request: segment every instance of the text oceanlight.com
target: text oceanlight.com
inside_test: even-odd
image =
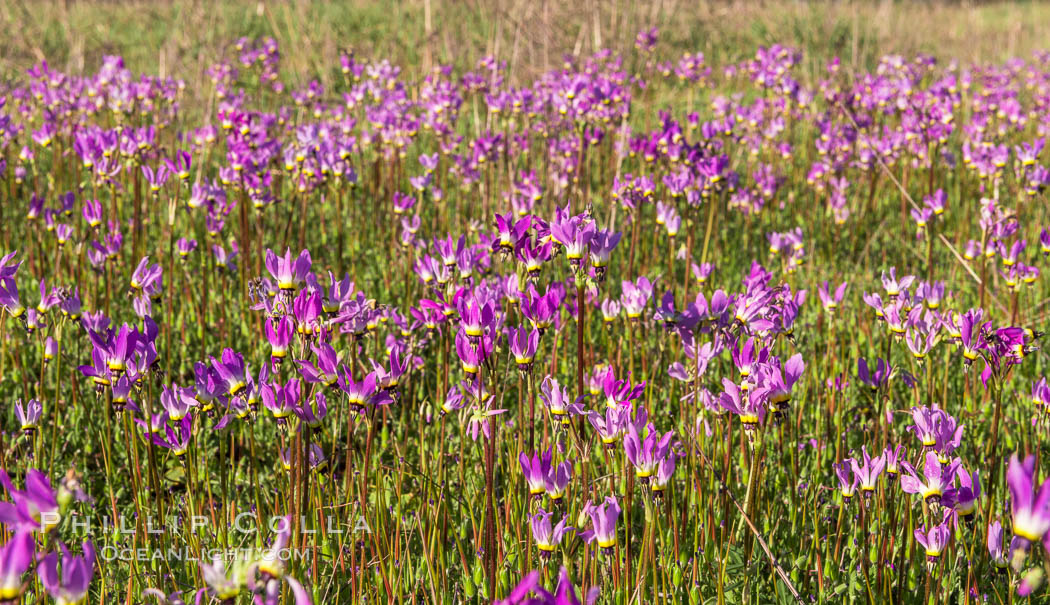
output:
[[[177,547],[163,549],[142,547],[138,548],[121,548],[113,546],[106,546],[98,550],[98,556],[105,561],[130,561],[145,562],[157,560],[162,561],[203,562],[211,564],[217,560],[221,560],[227,563],[239,561],[248,562],[258,558],[259,550],[251,548],[222,548],[197,550],[186,547],[181,548]],[[302,561],[309,555],[309,551],[287,548],[273,551],[272,556],[281,561]]]

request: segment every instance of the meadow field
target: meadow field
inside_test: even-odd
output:
[[[1050,159],[1050,5],[1031,3],[580,2],[415,0],[402,2],[8,0],[0,3],[0,375],[0,604],[149,604],[496,603],[507,605],[813,603],[1050,603],[1049,385],[1044,337],[1050,317]]]

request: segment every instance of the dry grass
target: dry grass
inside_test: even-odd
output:
[[[1050,45],[1050,6],[1041,4],[857,3],[714,3],[683,0],[554,2],[550,0],[500,0],[492,2],[446,0],[311,2],[305,0],[213,2],[209,0],[112,2],[103,0],[9,0],[0,3],[0,24],[8,34],[0,42],[0,77],[11,79],[44,57],[57,67],[74,72],[93,69],[104,54],[122,54],[132,70],[177,75],[191,81],[202,77],[206,66],[228,53],[228,46],[236,37],[272,35],[280,40],[286,73],[294,78],[332,75],[339,50],[347,46],[386,57],[412,69],[422,69],[436,61],[466,65],[483,54],[493,54],[510,63],[512,78],[524,80],[558,63],[564,52],[586,53],[603,46],[622,52],[631,49],[636,31],[654,25],[662,30],[661,56],[670,59],[686,51],[703,51],[714,63],[752,55],[756,46],[778,42],[805,49],[810,71],[819,70],[832,55],[857,68],[871,67],[882,54],[924,52],[967,62],[1000,61]]]

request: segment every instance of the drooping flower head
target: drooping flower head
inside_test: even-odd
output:
[[[924,547],[928,566],[932,569],[936,564],[951,536],[950,519],[951,521],[951,511],[946,511],[943,521],[939,524],[926,529],[925,527],[919,527],[914,530],[914,537],[919,544]]]
[[[550,519],[553,514],[540,508],[537,513],[530,518],[530,524],[534,540],[542,558],[548,559],[560,543],[565,534],[574,529],[566,524],[567,519],[562,519],[552,529]]]
[[[662,497],[675,471],[677,455],[672,451],[659,461],[656,473],[650,485],[653,495],[658,499]]]
[[[1020,546],[1026,549],[1029,543],[1039,541],[1050,529],[1050,479],[1044,480],[1036,491],[1035,486],[1035,456],[1029,455],[1021,462],[1015,453],[1010,460],[1007,472],[1007,483],[1010,491],[1013,517],[1012,527],[1014,535],[1021,540]]]
[[[617,379],[613,368],[609,367],[606,371],[602,383],[602,387],[608,407],[621,407],[630,406],[634,400],[639,398],[643,393],[646,385],[645,381],[633,385],[630,381],[630,372],[624,379]]]
[[[552,240],[564,247],[570,266],[575,270],[579,269],[583,258],[587,253],[589,245],[595,234],[595,226],[593,222],[585,221],[582,216],[572,216],[560,221],[555,221],[550,224],[550,235]]]
[[[884,359],[878,358],[874,371],[871,370],[866,359],[860,358],[858,361],[858,369],[857,376],[859,381],[869,387],[872,392],[883,389],[888,385],[893,373],[893,368]]]
[[[851,501],[856,491],[858,479],[852,470],[853,459],[847,459],[833,465],[834,470],[839,483],[839,490],[841,494],[844,506],[848,505]]]
[[[10,502],[0,502],[0,521],[14,531],[37,531],[46,534],[59,524],[62,517],[56,493],[47,477],[39,470],[31,468],[26,473],[24,491],[16,489],[6,471],[0,468],[0,482],[6,489]]]
[[[303,250],[294,261],[289,247],[283,256],[278,257],[271,249],[267,249],[265,257],[265,266],[276,283],[278,288],[283,291],[294,291],[298,285],[304,281],[311,268],[312,262],[309,251]]]
[[[151,432],[149,437],[155,445],[169,450],[180,459],[184,458],[189,449],[190,444],[193,433],[193,416],[188,414],[179,421],[173,425],[169,423],[165,426],[163,434]]]
[[[516,329],[511,330],[510,339],[510,347],[512,355],[514,355],[516,364],[523,377],[531,373],[535,356],[537,351],[539,339],[539,331],[534,328],[530,330],[523,326]]]
[[[630,407],[605,407],[604,414],[591,410],[586,417],[606,447],[611,448],[619,439],[630,420]]]
[[[997,571],[1004,572],[1009,564],[1004,555],[1004,549],[1003,545],[1004,531],[1001,523],[997,520],[988,525],[987,538],[987,546],[990,558]]]
[[[339,359],[335,350],[329,343],[321,341],[316,345],[311,345],[311,350],[314,354],[316,361],[306,360],[295,360],[299,367],[300,373],[305,381],[312,384],[319,384],[325,387],[331,387],[335,385],[339,376]]]
[[[948,422],[948,415],[942,410],[936,407],[921,406],[912,408],[911,413],[914,424],[908,427],[909,431],[915,434],[922,443],[922,447],[928,451],[932,450],[937,446],[938,437],[942,432],[942,425]]]
[[[632,423],[628,423],[627,432],[624,438],[624,447],[627,458],[636,469],[636,476],[646,481],[655,473],[661,461],[667,456],[673,431],[669,431],[661,436],[652,424],[647,427],[644,439],[640,436],[638,428]]]
[[[539,277],[543,264],[551,259],[552,255],[552,242],[548,242],[539,244],[533,244],[532,238],[526,235],[518,241],[515,250],[516,256],[523,266],[528,280],[534,280]]]
[[[905,290],[911,285],[915,278],[914,276],[905,276],[898,280],[896,276],[896,267],[891,267],[888,276],[884,271],[881,278],[883,287],[891,301],[895,299]]]
[[[495,307],[492,301],[484,301],[473,295],[459,297],[457,304],[457,311],[465,334],[472,344],[476,345],[485,334],[487,329],[493,325],[495,318]]]
[[[512,213],[505,215],[496,214],[495,219],[498,236],[497,240],[493,242],[493,249],[499,251],[504,258],[513,253],[516,244],[527,232],[531,224],[531,217],[527,216],[516,221]]]
[[[555,466],[552,466],[545,480],[544,484],[546,493],[552,502],[556,503],[562,499],[572,474],[572,463],[567,460]]]
[[[17,262],[13,260],[17,253],[17,251],[13,251],[0,258],[0,280],[6,280],[14,277],[23,261],[19,260]]]
[[[200,562],[201,576],[207,586],[207,593],[221,602],[232,602],[242,593],[243,567],[235,564],[233,569],[227,570],[224,558],[220,555],[216,554],[211,564]]]
[[[536,453],[530,458],[523,452],[519,453],[519,461],[529,489],[530,496],[535,497],[543,494],[546,489],[545,482],[551,470],[551,465],[553,450],[549,449],[543,452]]]
[[[723,378],[722,382],[724,391],[719,397],[719,403],[722,408],[737,415],[746,433],[752,441],[765,416],[767,409],[766,401],[767,389],[763,387],[758,387],[742,392],[735,382],[727,378]]]
[[[489,359],[495,348],[495,340],[487,333],[474,344],[463,328],[455,336],[455,349],[464,371],[473,378],[477,378],[484,365]]]
[[[566,568],[562,567],[559,574],[559,579],[555,594],[551,594],[540,585],[540,571],[533,571],[526,575],[511,591],[507,598],[496,602],[495,605],[593,605],[600,593],[600,587],[592,587],[582,601],[577,597],[575,589],[569,577]]]
[[[640,319],[645,308],[653,294],[653,287],[649,279],[642,275],[634,282],[624,280],[621,285],[622,289],[622,295],[621,302],[629,320],[636,322]]]
[[[478,437],[482,435],[487,439],[492,439],[492,430],[493,418],[498,415],[505,413],[507,409],[491,409],[493,397],[488,396],[483,403],[477,401],[471,410],[467,428],[472,440],[477,441]]]
[[[23,577],[29,569],[33,561],[35,545],[31,530],[22,530],[15,533],[7,543],[0,547],[0,603],[15,603],[23,593]]]
[[[594,234],[589,243],[592,269],[594,269],[595,278],[598,283],[604,282],[612,251],[616,248],[622,237],[622,232],[617,232],[613,233],[609,231],[597,230]]]
[[[950,504],[957,516],[969,523],[973,522],[978,502],[981,495],[981,487],[979,477],[979,471],[975,470],[971,473],[964,469],[960,464],[957,468],[956,475],[960,485],[954,492]]]
[[[887,446],[884,451],[883,455],[885,462],[885,472],[889,475],[894,478],[898,475],[900,467],[899,463],[906,455],[907,450],[902,444],[895,447]]]
[[[589,502],[584,508],[584,513],[590,517],[592,523],[591,528],[578,534],[587,542],[597,541],[600,548],[607,550],[612,549],[617,541],[616,525],[621,509],[615,496],[608,496],[603,503],[598,505],[593,505]]]
[[[141,291],[152,297],[158,295],[163,285],[163,270],[159,264],[149,265],[149,256],[142,258],[132,275],[130,284],[132,289],[137,291]]]
[[[14,279],[10,277],[0,279],[0,303],[6,310],[9,315],[14,318],[21,318],[26,308],[21,304],[17,285]]]
[[[573,401],[568,390],[560,385],[556,378],[547,375],[541,383],[539,396],[552,416],[558,420],[561,425],[568,426],[571,416],[581,414],[583,410],[582,403],[584,395],[580,395]]]
[[[935,452],[927,451],[923,471],[924,478],[919,477],[914,467],[907,462],[902,462],[903,473],[901,477],[901,489],[906,493],[920,494],[925,501],[934,506],[940,505],[943,498],[954,498],[954,492],[952,485],[954,475],[961,462],[958,458],[947,465],[942,465]]]
[[[824,281],[822,286],[818,289],[818,293],[825,311],[830,315],[832,315],[844,297],[848,282],[843,282],[835,289],[833,293],[829,293],[829,285],[827,281]]]
[[[556,290],[552,288],[541,296],[534,288],[529,288],[520,306],[522,315],[528,319],[541,336],[554,324],[557,318],[561,300]]]
[[[27,435],[32,435],[38,430],[42,409],[41,403],[35,399],[31,399],[24,407],[21,400],[17,401],[15,405],[15,411],[20,423],[21,430]]]
[[[90,584],[94,573],[95,551],[92,543],[89,539],[82,544],[82,556],[73,556],[65,545],[61,543],[62,559],[61,572],[58,568],[58,553],[52,552],[40,559],[37,568],[37,573],[41,583],[59,605],[73,605],[85,602]]]
[[[795,354],[782,367],[779,359],[773,359],[771,363],[762,364],[758,366],[758,383],[767,390],[767,401],[777,420],[781,418],[788,408],[792,393],[792,389],[801,376],[806,367],[801,354]]]
[[[866,499],[870,499],[874,494],[877,484],[877,479],[886,466],[885,457],[882,455],[873,458],[867,453],[866,446],[862,448],[863,460],[852,459],[854,458],[849,459],[853,472],[860,486],[862,494]]]
[[[981,333],[990,326],[990,322],[982,323],[983,309],[971,309],[961,316],[958,323],[960,344],[965,367],[969,367],[980,355],[980,351],[984,346],[984,340]]]
[[[213,369],[220,379],[224,382],[226,394],[232,397],[238,395],[247,385],[245,376],[246,374],[245,363],[242,355],[226,347],[223,352],[220,360],[211,357],[211,362]]]

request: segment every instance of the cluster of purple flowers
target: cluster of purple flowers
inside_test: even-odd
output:
[[[81,555],[73,555],[64,543],[52,539],[56,529],[63,520],[74,502],[91,500],[80,488],[77,478],[72,474],[65,477],[56,491],[46,475],[36,469],[30,468],[25,475],[25,490],[20,490],[15,487],[6,471],[0,470],[0,481],[11,500],[0,502],[0,522],[12,533],[7,543],[0,546],[0,602],[15,602],[20,600],[28,585],[24,578],[34,568],[40,584],[55,601],[61,603],[79,603],[84,601],[95,572],[95,547],[90,540],[84,541]],[[38,540],[54,550],[37,552]]]
[[[802,51],[777,44],[716,69],[702,53],[660,56],[656,28],[637,33],[633,58],[607,51],[567,56],[562,66],[521,84],[498,55],[482,57],[462,74],[442,64],[416,77],[390,62],[340,52],[335,78],[283,81],[282,52],[275,38],[238,39],[227,58],[207,67],[209,115],[189,125],[180,80],[133,74],[119,57],[105,57],[94,75],[67,75],[42,62],[0,96],[0,171],[9,190],[0,216],[25,219],[26,242],[0,260],[0,330],[8,317],[40,341],[40,384],[26,380],[13,414],[26,441],[39,447],[48,420],[59,427],[67,385],[44,375],[75,351],[99,404],[131,417],[142,441],[183,461],[188,474],[215,434],[235,440],[263,414],[273,421],[277,457],[300,508],[331,496],[311,493],[309,479],[333,469],[338,437],[347,429],[345,478],[352,477],[354,428],[369,425],[361,456],[366,476],[376,432],[394,403],[419,403],[421,432],[439,409],[438,469],[446,470],[445,422],[460,424],[459,488],[466,489],[463,446],[467,436],[484,448],[487,496],[493,497],[494,452],[517,452],[526,492],[521,511],[542,561],[585,542],[617,566],[622,535],[633,553],[630,523],[635,485],[643,493],[648,517],[687,489],[708,507],[733,490],[734,427],[746,433],[750,481],[775,465],[765,452],[792,439],[817,446],[819,468],[832,433],[846,449],[831,462],[844,511],[854,502],[864,517],[888,495],[924,511],[912,535],[934,570],[988,498],[986,543],[993,566],[1018,572],[1038,541],[1050,554],[1050,480],[1037,480],[1036,456],[1013,457],[1006,468],[1012,515],[994,499],[1001,404],[1042,335],[1025,321],[1039,321],[1040,263],[1050,257],[1050,227],[1035,234],[1050,175],[1042,161],[1050,120],[1049,54],[1001,65],[939,65],[930,57],[884,56],[872,72],[845,75],[837,58],[814,78],[801,78]],[[58,602],[82,602],[94,570],[94,545],[75,558],[52,533],[81,494],[69,478],[55,491],[42,473],[29,469],[22,492],[0,471],[10,502],[0,502],[0,520],[13,534],[0,551],[0,603],[21,598],[31,568]],[[247,565],[203,564],[197,600],[277,602],[286,588],[300,604],[310,599],[277,554],[293,539],[287,527]],[[995,406],[987,462],[968,443],[983,416],[958,412],[947,394],[951,380],[970,398],[973,364]],[[564,568],[552,595],[531,572],[502,603],[580,603]],[[871,227],[899,192],[901,245],[926,270],[888,266],[885,223]],[[873,235],[849,257],[884,259],[866,275],[846,274],[861,264],[816,268],[816,259],[840,261],[841,242],[857,243],[854,226]],[[643,121],[649,87],[661,81],[687,98]],[[191,317],[200,323],[200,349],[171,360],[172,342]],[[880,270],[882,289],[861,294],[874,317],[853,317],[857,291]],[[824,415],[823,405],[840,425],[801,435],[803,415]],[[624,483],[603,489],[587,467],[599,457]],[[843,421],[842,402],[856,360],[856,422]],[[1029,391],[1034,410],[1050,411],[1050,385],[1038,377]],[[976,286],[938,273],[944,247]],[[750,482],[744,516],[754,517],[759,489]],[[674,475],[682,460],[711,483]],[[520,437],[517,447],[496,444],[504,426]],[[716,478],[724,483],[716,501],[703,494]],[[495,511],[486,511],[487,539],[496,535]],[[943,375],[944,401],[936,405],[936,374]],[[941,353],[963,373],[937,365]],[[843,347],[843,325],[858,335]],[[768,242],[768,260],[750,260]],[[813,287],[820,305],[804,306]],[[330,257],[324,268],[309,250]],[[146,591],[166,603],[180,598]],[[41,268],[51,249],[55,267]]]

